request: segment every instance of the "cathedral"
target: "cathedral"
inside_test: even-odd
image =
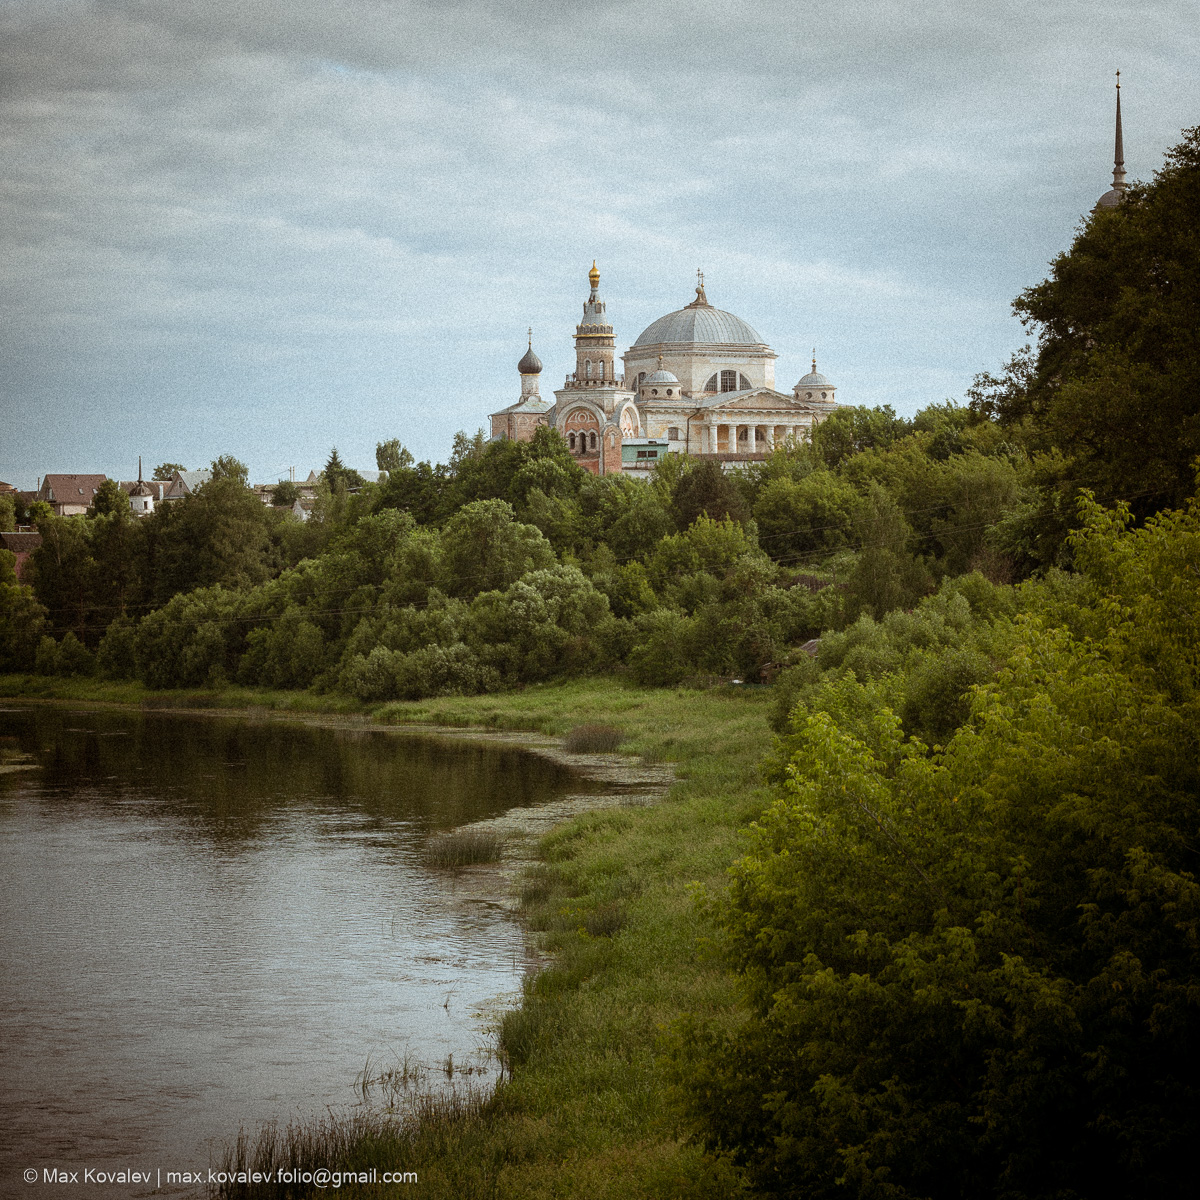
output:
[[[599,290],[600,273],[594,262],[589,273],[590,291],[575,333],[576,369],[548,401],[538,390],[542,365],[531,344],[518,364],[522,391],[518,402],[490,416],[492,438],[530,439],[539,424],[557,428],[581,466],[599,475],[620,472],[645,474],[670,452],[712,458],[729,467],[766,456],[776,445],[805,439],[813,426],[836,408],[834,385],[813,367],[788,394],[775,390],[775,354],[749,323],[708,303],[701,273],[693,302],[650,323],[624,355],[618,373],[614,329]]]

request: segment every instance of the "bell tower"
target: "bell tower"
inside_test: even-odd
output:
[[[607,317],[605,302],[600,299],[598,288],[600,273],[594,261],[589,274],[590,294],[584,305],[583,317],[576,330],[575,338],[577,363],[573,386],[579,388],[612,387],[615,381],[614,367],[615,351],[614,330]]]

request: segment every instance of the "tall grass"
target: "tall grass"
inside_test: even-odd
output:
[[[571,729],[564,738],[564,748],[571,753],[614,753],[625,739],[624,733],[619,729],[609,725],[594,723],[587,723]]]
[[[441,1156],[461,1150],[464,1136],[485,1129],[490,1095],[471,1086],[443,1093],[424,1093],[414,1097],[402,1113],[383,1113],[367,1110],[343,1114],[331,1113],[302,1122],[264,1125],[252,1134],[242,1129],[233,1143],[226,1146],[219,1169],[226,1178],[216,1186],[215,1195],[226,1200],[290,1200],[333,1192],[332,1184],[302,1178],[322,1170],[331,1172],[412,1171],[420,1184],[424,1166],[437,1162]],[[341,1184],[335,1191],[339,1197],[381,1194],[378,1185]],[[239,1174],[251,1181],[257,1172],[259,1182],[233,1182]],[[288,1173],[283,1183],[278,1180],[280,1171]]]
[[[434,868],[453,868],[500,861],[505,840],[500,834],[487,830],[464,828],[434,837],[426,848],[426,862]]]

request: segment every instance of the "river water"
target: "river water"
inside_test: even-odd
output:
[[[35,707],[0,710],[0,735],[16,739],[37,765],[0,778],[0,1195],[73,1194],[75,1189],[45,1185],[45,1170],[189,1169],[219,1165],[223,1140],[268,1120],[287,1122],[360,1102],[354,1083],[368,1056],[385,1068],[405,1059],[428,1065],[437,1081],[446,1058],[487,1066],[488,1022],[518,994],[527,959],[521,928],[502,904],[460,895],[459,876],[425,867],[422,853],[431,835],[464,823],[555,800],[580,781],[555,764],[512,748],[443,743],[366,728],[331,728],[205,715],[134,714]],[[90,1186],[77,1194],[137,1195],[148,1188]],[[38,1187],[20,1183],[26,1169],[39,1172]]]

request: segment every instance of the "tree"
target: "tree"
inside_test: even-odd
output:
[[[97,491],[87,513],[90,518],[100,515],[115,515],[123,519],[131,517],[130,499],[117,482],[106,478]]]
[[[702,515],[715,521],[732,520],[743,524],[749,517],[749,508],[736,480],[724,472],[719,462],[706,458],[691,466],[677,482],[672,499],[672,507],[677,526],[681,531],[686,529]]]
[[[219,583],[228,587],[251,586],[270,577],[278,569],[267,529],[273,514],[242,482],[237,470],[217,476],[194,493],[168,505],[159,506],[149,518],[137,524],[145,527],[147,566],[147,589],[154,604],[163,604],[178,593]]]
[[[0,671],[30,671],[33,667],[36,650],[47,627],[47,610],[37,599],[31,587],[16,584],[14,575],[10,578],[0,578]]]
[[[323,470],[323,475],[330,489],[335,493],[339,490],[350,490],[362,487],[364,482],[363,478],[356,470],[346,467],[341,460],[336,448],[334,446]]]
[[[854,518],[861,505],[860,497],[853,487],[825,469],[807,474],[798,480],[786,475],[773,479],[762,489],[753,510],[759,527],[759,539],[764,549],[778,560],[801,564],[811,556],[827,553],[848,544],[854,534]]]
[[[531,570],[547,569],[555,564],[555,556],[549,543],[537,528],[516,522],[512,507],[502,500],[484,500],[465,505],[447,523],[441,537],[442,572],[447,592],[455,596],[473,596],[481,592],[506,588]]]
[[[16,503],[13,496],[6,494],[0,494],[0,532],[15,530],[16,524]]]
[[[847,585],[846,599],[851,617],[865,612],[879,619],[892,609],[912,607],[930,588],[932,582],[927,572],[907,547],[913,531],[901,510],[889,493],[880,484],[872,484],[864,501],[860,504],[855,525],[861,550]]]
[[[890,405],[871,407],[859,406],[843,406],[834,410],[812,430],[811,439],[814,456],[833,469],[853,455],[869,449],[884,449],[910,431],[911,423],[897,415]]]
[[[411,453],[401,445],[399,439],[394,438],[376,444],[376,464],[379,471],[391,474],[413,466],[414,459]]]
[[[447,509],[446,493],[450,483],[448,468],[441,464],[433,466],[426,460],[412,467],[389,472],[388,477],[381,485],[376,500],[379,509],[393,508],[409,512],[419,524],[431,524]]]
[[[229,480],[237,483],[244,487],[248,486],[248,469],[246,465],[232,455],[221,455],[211,463],[212,481]]]
[[[1094,489],[1103,499],[1126,498],[1138,517],[1181,503],[1193,488],[1193,462],[1200,453],[1200,403],[1195,382],[1200,365],[1200,127],[1196,127],[1171,151],[1152,183],[1132,187],[1120,207],[1091,214],[1069,251],[1054,260],[1050,278],[1024,292],[1014,303],[1015,312],[1039,335],[1035,365],[1018,362],[1003,382],[991,381],[991,400],[1004,421],[1021,420],[1035,450],[1058,449],[1071,467],[1057,483],[1071,505],[1079,487]]]
[[[167,482],[173,479],[175,473],[187,470],[182,464],[173,462],[164,462],[155,467],[152,476],[152,480],[156,481]]]
[[[92,523],[80,517],[62,517],[50,515],[38,519],[38,529],[43,541],[31,554],[32,582],[37,599],[47,608],[54,633],[73,631],[82,639],[86,639],[93,620],[94,599],[92,586],[95,564],[92,554]]]
[[[296,485],[289,480],[283,480],[276,484],[271,493],[273,507],[292,507],[300,497],[300,492]]]

